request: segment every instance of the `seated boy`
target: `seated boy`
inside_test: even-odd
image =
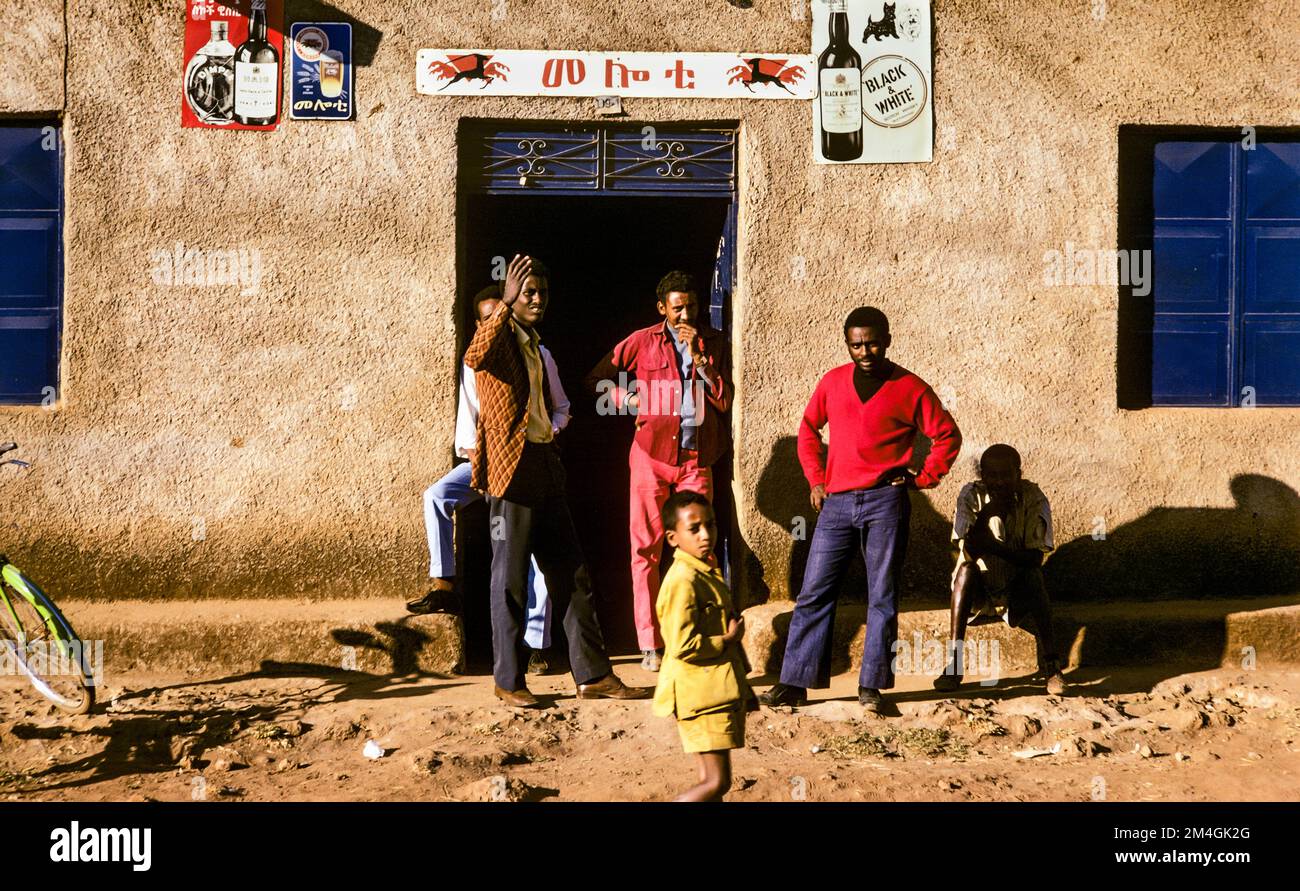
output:
[[[1062,696],[1067,689],[1055,648],[1051,625],[1051,613],[1041,567],[1045,555],[1054,548],[1049,501],[1039,487],[1021,476],[1021,455],[1011,446],[997,443],[985,450],[980,459],[979,479],[963,487],[957,501],[952,538],[958,545],[958,559],[952,582],[951,621],[952,660],[933,686],[940,691],[956,690],[962,681],[962,650],[969,617],[975,612],[974,624],[1002,619],[1012,627],[1021,627],[1027,617],[1034,625],[1040,672],[1047,677],[1047,692]]]
[[[731,786],[729,749],[744,747],[745,713],[757,703],[746,680],[747,666],[741,643],[744,631],[743,617],[738,614],[713,552],[718,536],[710,502],[699,493],[683,490],[669,496],[660,514],[668,543],[675,548],[673,562],[662,581],[655,606],[665,646],[652,709],[656,716],[675,715],[685,752],[697,754],[699,782],[678,797],[678,801],[719,801]]]

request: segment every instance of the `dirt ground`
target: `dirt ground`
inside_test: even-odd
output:
[[[532,690],[555,697],[549,709],[530,712],[508,709],[492,698],[490,677],[380,677],[353,673],[326,675],[285,665],[272,672],[213,678],[133,676],[109,679],[93,714],[80,718],[60,715],[15,678],[0,683],[0,793],[12,800],[583,800],[653,801],[670,798],[694,779],[693,760],[682,753],[673,720],[652,717],[649,702],[576,701],[568,675],[530,678]],[[746,748],[733,753],[733,801],[1004,800],[1300,800],[1300,672],[1218,671],[1189,674],[1090,671],[1075,673],[1072,695],[1056,700],[1027,679],[1005,681],[996,689],[967,684],[956,695],[940,696],[922,678],[908,678],[892,693],[886,717],[866,719],[856,703],[855,676],[841,676],[807,708],[757,712],[748,718]],[[636,664],[620,664],[617,671],[629,683],[654,683]],[[376,760],[363,754],[369,739],[384,751]]]

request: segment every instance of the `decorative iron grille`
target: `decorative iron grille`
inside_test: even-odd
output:
[[[461,133],[461,168],[464,186],[473,191],[487,193],[618,193],[729,195],[736,190],[736,133],[733,129],[668,127],[656,125],[609,125],[591,124],[533,128],[467,127]]]

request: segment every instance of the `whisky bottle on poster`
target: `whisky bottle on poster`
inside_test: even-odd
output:
[[[235,47],[228,41],[228,22],[214,19],[210,26],[210,41],[197,51],[187,66],[185,74],[185,96],[190,108],[201,123],[223,127],[231,122],[233,111]]]
[[[851,161],[860,157],[863,150],[863,134],[861,59],[849,42],[849,26],[846,0],[827,0],[830,10],[829,32],[831,41],[818,59],[820,126],[820,141],[822,157],[834,161]]]
[[[244,125],[259,126],[275,124],[278,116],[278,99],[280,80],[279,54],[269,41],[265,0],[251,0],[251,14],[247,39],[235,52],[235,80],[234,113],[235,120]]]

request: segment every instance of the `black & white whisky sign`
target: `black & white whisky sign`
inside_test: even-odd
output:
[[[933,144],[931,22],[929,0],[813,0],[813,54],[816,59],[818,96],[814,104],[814,156],[819,163],[886,163],[931,161]]]

